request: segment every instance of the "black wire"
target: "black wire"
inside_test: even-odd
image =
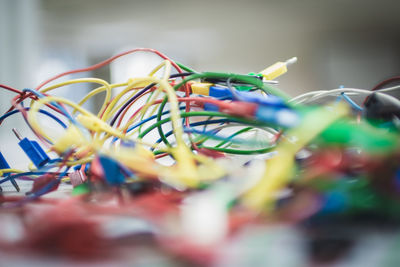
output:
[[[223,78],[204,78],[204,81],[217,84],[217,83],[222,84],[220,83],[225,83],[227,80]],[[262,77],[250,75],[244,75],[247,76],[261,80],[263,79]],[[234,80],[232,81],[239,85],[248,85],[247,83],[243,83],[235,81],[235,79],[233,79],[230,81]],[[231,79],[231,77],[227,78],[230,79]]]
[[[183,73],[171,74],[170,77],[171,78],[183,77],[188,76],[196,73],[192,72],[185,72],[187,73]]]
[[[128,106],[139,97],[144,94],[147,90],[151,89],[155,84],[156,83],[152,83],[147,86],[140,91],[125,103],[122,108],[118,111],[110,123],[110,126],[113,126],[115,123],[117,119],[126,107]],[[194,74],[193,72],[188,72],[184,73],[179,73],[170,75],[170,78],[174,78],[188,76]]]
[[[115,123],[120,114],[124,111],[123,110],[144,93],[155,85],[155,83],[151,83],[136,94],[124,104],[122,108],[118,111],[110,123],[110,126],[113,126]]]

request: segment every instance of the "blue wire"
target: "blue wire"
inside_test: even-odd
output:
[[[191,128],[192,127],[203,125],[213,124],[222,123],[220,124],[227,122],[233,122],[233,120],[225,119],[219,119],[215,120],[212,120],[196,122],[190,124]],[[165,136],[166,138],[173,134],[173,131],[170,131],[165,134]],[[162,140],[162,138],[159,138],[155,143],[157,144],[161,142]],[[152,150],[154,150],[153,148]]]
[[[185,127],[183,132],[192,133],[200,134],[206,136],[211,137],[214,139],[224,141],[233,141],[233,137],[227,137],[219,136],[214,133],[218,132],[214,130],[208,131],[201,131],[193,129],[187,128]],[[235,142],[245,143],[252,144],[252,142],[250,142],[244,139],[236,139]]]
[[[24,91],[22,92],[30,92],[34,94],[35,95],[40,98],[44,98],[45,96],[45,95],[38,91],[33,89],[27,88],[26,88],[22,90]],[[58,105],[57,103],[56,105]]]
[[[64,114],[72,123],[76,125],[78,124],[76,120],[60,105],[57,103],[53,101],[50,102],[50,103],[64,113]],[[40,98],[46,97],[46,96],[39,92],[35,90],[27,88],[26,88],[22,90],[24,91],[22,92],[30,92],[34,94]]]
[[[43,170],[48,170],[54,167],[57,167],[57,165],[49,165],[49,164],[62,161],[61,160],[61,158],[57,158],[55,159],[51,159],[47,164],[47,165],[40,168],[41,171],[32,172],[28,172],[20,173],[12,175],[8,174],[8,176],[3,179],[0,180],[0,184],[1,184],[10,180],[13,179],[23,176],[30,175],[42,175],[50,172],[45,171]]]
[[[39,198],[40,196],[45,194],[49,192],[52,188],[54,186],[61,181],[62,177],[64,177],[67,173],[70,168],[69,166],[65,171],[59,174],[57,179],[51,181],[45,186],[36,192],[29,196],[19,202],[19,204],[23,204],[27,201],[30,201]],[[45,174],[49,172],[25,172],[27,173],[23,173],[15,175],[13,177],[26,175],[33,174],[40,174],[38,173]]]
[[[14,175],[10,175],[7,177],[1,180],[0,179],[0,184],[1,184],[10,180],[13,179],[23,176],[32,175],[43,175],[49,173],[47,172],[27,172],[23,173],[19,173]]]
[[[67,173],[70,167],[68,167],[64,172],[60,174],[56,180],[53,180],[50,182],[45,186],[36,192],[31,196],[28,197],[27,200],[32,200],[37,198],[49,192],[52,188],[54,186],[59,182],[61,181],[62,177],[64,177]]]
[[[349,97],[343,92],[341,94],[344,99],[345,100],[355,109],[361,111],[364,109],[357,104]]]
[[[56,116],[45,110],[40,109],[39,112],[48,116],[53,119],[58,123],[64,128],[67,128],[67,126],[58,118]],[[17,113],[21,111],[18,110],[14,110],[5,114],[0,117],[0,121],[1,121],[12,115]],[[27,107],[26,106],[25,110],[29,110],[31,108]]]
[[[141,121],[134,125],[130,126],[127,130],[127,132],[129,132],[140,126],[145,123],[154,119],[158,116],[156,115],[154,115],[150,117]],[[113,143],[119,139],[120,138],[114,137],[112,141],[112,143]],[[169,109],[168,111],[165,111],[161,114],[164,115],[170,113]],[[185,109],[185,107],[179,107],[180,110]]]
[[[127,132],[129,132],[143,124],[147,122],[156,118],[157,116],[158,115],[154,115],[150,117],[144,120],[143,120],[136,124],[128,128]],[[162,115],[164,115],[170,113],[169,109],[168,111],[163,112]],[[186,108],[185,107],[181,107],[178,109],[182,110]]]

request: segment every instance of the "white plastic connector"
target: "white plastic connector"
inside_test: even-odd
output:
[[[285,62],[287,67],[288,66],[289,66],[297,62],[298,58],[297,60],[297,57],[293,57],[289,59]]]
[[[73,172],[68,174],[68,176],[70,179],[71,183],[73,186],[74,187],[80,184],[81,184],[86,181],[86,177],[84,173],[80,170],[77,170]]]

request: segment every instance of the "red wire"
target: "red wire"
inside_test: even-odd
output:
[[[61,73],[43,82],[35,88],[38,90],[47,84],[57,79],[67,75],[77,73],[91,71],[102,67],[109,64],[113,61],[125,55],[141,51],[151,52],[156,54],[162,58],[171,62],[172,66],[176,69],[178,73],[183,73],[182,69],[173,61],[166,56],[160,52],[156,50],[148,48],[136,48],[116,55],[96,64],[85,68],[77,69]],[[31,93],[24,94],[24,93],[18,90],[5,85],[1,85],[1,87],[14,92],[20,94],[20,96],[13,99],[14,104],[8,112],[12,110],[20,103],[24,100],[29,97],[35,99],[37,98]],[[185,93],[186,97],[189,97],[190,93],[190,87],[186,84],[184,85]],[[190,105],[191,104],[187,103],[186,108],[186,112],[190,111]],[[185,118],[185,123],[187,127],[189,124],[189,119]],[[57,108],[50,106],[51,108],[61,113]],[[20,109],[23,115],[26,116],[26,114]],[[194,148],[197,149],[196,145],[194,143]],[[188,100],[182,100],[186,102]]]
[[[141,99],[139,98],[138,97],[135,101],[131,102],[121,114],[118,120],[117,127],[119,127],[121,123],[127,112],[132,105],[138,101],[138,99]],[[141,95],[143,96],[150,93],[151,92],[155,90],[155,88],[150,90],[149,90],[146,92]]]
[[[195,102],[210,103],[218,106],[224,108],[229,108],[230,104],[231,103],[227,102],[210,98],[200,97],[179,97],[177,98],[179,102]],[[139,109],[135,111],[135,112],[129,119],[129,120],[136,116],[137,114],[143,107],[140,107]],[[153,105],[161,103],[164,100],[160,99],[158,100],[151,104]]]
[[[32,131],[38,138],[42,143],[46,145],[48,144],[44,138],[32,127],[31,126],[28,121],[27,117],[28,115],[26,111],[22,106],[17,103],[17,97],[15,97],[12,101],[12,107],[11,111],[13,108],[17,108],[23,116],[26,122]],[[21,96],[26,95],[25,93],[22,93]],[[50,107],[52,107],[51,105]],[[60,112],[61,114],[61,111]]]
[[[96,64],[85,68],[77,69],[61,73],[43,82],[35,88],[38,90],[47,84],[61,77],[71,74],[90,71],[97,69],[109,64],[116,59],[129,54],[140,51],[151,52],[156,54],[162,58],[171,62],[172,66],[179,72],[177,73],[183,73],[182,69],[174,62],[166,56],[160,52],[156,50],[148,48],[136,48],[138,49],[133,49],[116,55]],[[4,85],[3,88],[7,89],[20,94],[21,95],[20,99],[16,103],[18,104],[30,96],[32,99],[32,93],[25,94],[13,88]],[[190,94],[190,90],[186,84],[185,86],[187,94]],[[12,106],[8,112],[14,109]]]
[[[45,85],[61,77],[71,74],[90,71],[97,69],[109,64],[116,59],[126,55],[129,54],[140,51],[151,52],[156,54],[162,58],[171,62],[172,66],[180,73],[183,73],[180,67],[174,62],[166,56],[160,52],[156,50],[148,48],[136,48],[116,55],[96,64],[88,67],[64,72],[53,77],[45,81],[39,85],[36,89],[37,91]]]
[[[379,89],[383,86],[391,82],[396,81],[400,81],[400,76],[396,76],[392,77],[382,81],[373,87],[371,90],[374,91]]]
[[[170,154],[167,153],[163,153],[161,154],[157,155],[156,154],[155,159],[158,159],[166,156]]]
[[[23,95],[23,92],[19,90],[3,84],[0,84],[0,87],[13,92],[21,95],[22,93]]]
[[[31,94],[33,93],[21,92],[19,96],[15,96],[12,100],[12,106],[4,113],[6,113],[10,112],[16,108],[18,104],[19,104],[24,100],[29,97],[30,98],[33,100],[38,100],[38,99],[35,95]],[[61,114],[64,114],[59,109],[47,103],[46,106]],[[23,113],[21,110],[22,114],[26,114],[27,113]],[[46,95],[47,97],[47,94],[43,94]],[[62,105],[62,103],[59,104]]]
[[[274,136],[274,140],[273,138],[272,143],[277,143],[279,139],[282,135],[283,134],[283,130],[281,130],[276,134]]]
[[[136,48],[138,49],[133,49],[116,55],[96,64],[88,67],[69,71],[59,74],[45,81],[39,85],[36,89],[37,91],[45,85],[61,77],[71,74],[90,71],[97,69],[109,64],[116,59],[123,56],[136,52],[142,51],[155,53],[156,54],[162,58],[171,62],[172,66],[179,72],[177,73],[183,73],[182,69],[173,61],[166,56],[160,52],[156,50],[148,48]],[[186,97],[189,97],[190,93],[190,89],[188,85],[186,84],[184,85]],[[186,112],[190,111],[190,106],[188,103],[186,106]],[[189,119],[187,118],[186,117],[185,122],[186,126],[190,125],[189,124]]]
[[[375,91],[380,89],[385,85],[394,81],[400,81],[400,76],[395,76],[390,78],[389,78],[380,82],[371,89],[371,91]],[[365,104],[369,98],[369,96],[367,96],[364,100],[362,104],[364,107],[365,105]]]

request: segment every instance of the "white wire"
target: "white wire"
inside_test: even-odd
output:
[[[399,89],[400,89],[400,85],[398,85],[396,86],[390,87],[378,90],[378,92],[386,92],[393,91]]]
[[[335,96],[340,94],[341,93],[348,93],[348,92],[361,94],[368,95],[375,93],[376,93],[383,98],[389,101],[394,102],[400,104],[400,101],[396,98],[390,95],[378,92],[361,89],[349,88],[339,88],[341,89],[337,89],[331,90],[327,92],[319,94],[307,100],[306,102],[316,101],[317,100],[327,96]]]
[[[301,100],[298,100],[306,97],[314,96],[314,95],[319,93],[326,92],[326,90],[320,90],[318,91],[313,91],[302,94],[295,97],[289,100],[289,102],[296,102],[296,103]],[[304,101],[303,99],[302,101]]]
[[[356,94],[356,95],[360,94],[369,95],[375,93],[379,94],[381,97],[389,101],[394,102],[400,105],[400,101],[396,98],[390,95],[382,93],[382,92],[386,92],[393,91],[399,89],[400,89],[400,86],[395,86],[388,88],[382,89],[378,91],[371,91],[363,89],[349,88],[342,88],[330,90],[324,90],[309,92],[306,93],[295,97],[290,100],[290,102],[295,102],[296,104],[311,102],[315,101],[324,97],[331,96],[336,96],[342,94],[340,93]]]

